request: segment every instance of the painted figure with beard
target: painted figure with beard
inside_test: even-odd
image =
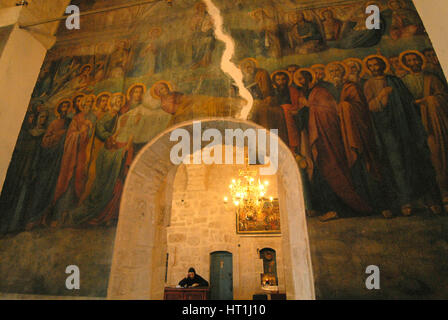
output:
[[[67,118],[71,120],[70,121],[73,119],[76,114],[76,110],[78,110],[85,97],[85,94],[81,93],[78,93],[74,95],[71,106],[67,113]]]
[[[424,68],[425,71],[430,72],[436,74],[446,85],[446,78],[445,78],[443,70],[439,60],[433,48],[428,48],[422,51],[426,59],[426,65]]]
[[[415,99],[405,85],[402,80],[394,76],[385,74],[390,68],[387,59],[380,55],[373,55],[365,58],[365,66],[371,73],[373,77],[366,82],[364,89],[372,119],[376,136],[378,155],[380,159],[386,188],[389,192],[389,197],[400,206],[403,215],[408,216],[412,214],[413,205],[412,200],[424,197],[431,210],[435,213],[440,212],[440,196],[436,181],[435,173],[431,163],[425,130],[421,122],[420,116],[414,103]]]
[[[341,132],[345,150],[345,155],[347,159],[353,183],[358,193],[368,202],[371,207],[380,210],[384,217],[388,218],[392,217],[392,211],[387,208],[389,201],[384,196],[381,183],[380,165],[376,156],[376,143],[367,103],[363,91],[359,85],[345,78],[349,71],[349,67],[340,62],[332,62],[326,66],[327,77],[335,86],[339,93],[338,112],[340,120]]]
[[[191,68],[195,69],[201,67],[206,67],[210,65],[215,47],[216,40],[214,36],[213,23],[211,16],[207,12],[205,3],[201,1],[195,4],[196,13],[191,20],[190,28],[193,33],[192,38],[192,60],[193,64]]]
[[[340,121],[338,116],[337,103],[332,94],[326,89],[317,85],[313,69],[299,69],[294,76],[294,81],[302,88],[303,96],[300,100],[301,108],[307,107],[309,111],[307,130],[308,139],[300,147],[300,152],[306,162],[306,170],[310,183],[310,197],[307,202],[308,215],[324,214],[319,218],[322,222],[352,214],[371,213],[372,209],[357,193],[351,179],[341,132]]]
[[[110,105],[109,102],[111,98],[111,93],[107,92],[103,92],[98,95],[96,100],[94,113],[96,117],[96,121],[92,123],[94,125],[87,148],[87,158],[86,156],[88,175],[88,179],[86,183],[85,190],[83,194],[80,199],[81,203],[89,193],[96,175],[96,168],[95,164],[98,156],[98,154],[104,143],[104,141],[99,135],[104,123],[103,119],[108,113],[110,109]],[[123,104],[124,103],[120,104],[120,109]]]
[[[286,71],[282,70],[274,72],[271,76],[274,86],[274,90],[276,101],[275,103],[283,109],[285,116],[288,135],[288,144],[293,153],[296,153],[299,145],[299,134],[294,117],[299,111],[299,103],[300,93],[297,88],[292,86],[292,75]]]
[[[268,72],[264,69],[258,67],[258,63],[255,59],[251,58],[247,58],[242,61],[240,65],[243,75],[243,80],[246,87],[252,95],[254,99],[259,100],[271,99],[273,95],[273,89],[270,77]]]
[[[437,180],[443,199],[444,205],[448,208],[448,96],[446,88],[440,79],[435,75],[424,71],[425,57],[418,51],[409,50],[402,53],[400,57],[403,67],[407,69],[410,73],[402,78],[404,82],[413,95],[416,105],[420,107],[421,118],[427,134],[429,148],[431,152],[431,159],[437,175]]]
[[[87,148],[90,136],[89,134],[93,129],[93,123],[85,117],[90,112],[90,108],[83,101],[80,106],[68,129],[64,147],[64,153],[62,158],[61,167],[52,203],[52,207],[48,213],[44,223],[48,223],[53,227],[63,224],[63,217],[64,213],[76,207],[84,191],[85,185],[87,181]]]
[[[326,89],[334,96],[337,101],[339,99],[337,90],[336,89],[333,83],[330,82],[326,80],[326,75],[325,70],[326,66],[323,64],[316,64],[312,66],[311,67],[311,68],[314,72],[316,77],[317,83],[315,84]]]
[[[289,33],[289,38],[290,46],[295,53],[302,54],[307,54],[322,51],[324,47],[324,39],[320,29],[317,23],[313,21],[306,20],[303,12],[298,11],[289,15],[292,23],[292,27]]]
[[[322,18],[322,24],[324,28],[325,36],[326,40],[329,41],[335,41],[340,39],[341,32],[342,28],[342,21],[334,17],[334,12],[330,9],[325,9],[321,12]]]
[[[389,7],[392,11],[392,20],[390,30],[390,35],[393,40],[396,40],[402,38],[408,38],[413,36],[416,34],[422,34],[424,30],[422,23],[418,14],[416,11],[405,7],[406,6],[402,0],[390,0],[388,3]]]
[[[0,198],[0,207],[2,214],[0,217],[0,234],[24,230],[29,217],[27,206],[32,195],[33,185],[37,177],[36,166],[36,160],[38,156],[41,142],[46,130],[49,115],[48,111],[41,111],[34,122],[32,128],[27,128],[21,132],[12,159],[11,164],[6,177],[2,194]]]
[[[256,123],[268,129],[278,129],[279,137],[288,144],[288,132],[284,112],[275,102],[274,95],[274,90],[269,73],[264,69],[258,67],[258,62],[252,58],[247,58],[241,62],[240,67],[243,74],[243,81],[246,87],[252,95],[255,101],[249,118]]]
[[[119,113],[122,115],[133,109],[142,103],[143,95],[144,95],[146,91],[146,86],[142,83],[137,83],[130,86],[127,92],[127,100],[126,104],[122,107]]]
[[[392,56],[394,57],[390,57],[389,60],[393,74],[399,78],[402,78],[408,74],[410,73],[405,69],[403,67],[401,63],[400,62],[399,56]]]
[[[96,128],[96,136],[102,143],[98,156],[95,163],[95,174],[93,182],[87,192],[87,188],[79,207],[69,212],[66,216],[64,220],[65,225],[78,225],[87,223],[95,225],[112,223],[115,220],[109,214],[113,211],[112,205],[105,214],[101,215],[110,202],[114,197],[114,191],[117,191],[116,186],[117,180],[122,172],[123,161],[129,146],[128,143],[117,143],[114,133],[118,125],[119,112],[125,101],[125,96],[121,93],[114,93],[111,99],[111,107],[101,120],[98,121]]]
[[[348,67],[347,74],[346,76],[348,80],[354,83],[355,83],[361,87],[361,89],[363,88],[366,81],[365,77],[366,73],[364,69],[362,60],[357,58],[348,58],[343,61],[344,64]]]
[[[366,14],[367,2],[359,6],[354,6],[352,11],[348,13],[349,19],[343,22],[340,41],[337,42],[335,46],[342,49],[365,48],[371,47],[377,45],[381,40],[386,31],[386,24],[381,13],[380,18],[380,29],[376,29],[368,30],[366,24]]]
[[[37,157],[35,171],[37,176],[34,180],[32,191],[32,196],[29,201],[27,209],[29,213],[27,229],[30,229],[41,224],[47,207],[50,205],[53,198],[58,178],[61,165],[61,161],[64,153],[65,138],[70,121],[67,117],[67,113],[71,105],[71,100],[63,100],[58,105],[55,110],[57,118],[51,122],[43,137],[40,149]]]
[[[276,58],[280,58],[282,55],[282,50],[280,38],[280,33],[279,29],[278,24],[273,13],[269,13],[267,9],[260,8],[248,13],[256,22],[261,33],[261,37],[264,49],[269,53],[269,56]]]
[[[93,108],[92,111],[95,115],[97,121],[101,119],[108,111],[109,107],[109,101],[111,96],[111,92],[103,92],[99,94],[98,94]]]

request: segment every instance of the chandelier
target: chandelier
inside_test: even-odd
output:
[[[266,204],[272,204],[273,200],[273,197],[266,198],[269,182],[265,181],[261,183],[257,170],[251,170],[247,167],[244,169],[239,170],[239,178],[234,178],[229,186],[231,199],[234,205],[239,209],[244,209],[245,214],[247,219],[251,220],[251,217],[254,217],[261,213]],[[226,204],[229,200],[228,197],[224,197],[224,201]]]

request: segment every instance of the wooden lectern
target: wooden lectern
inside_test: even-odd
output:
[[[202,287],[194,288],[178,288],[166,287],[164,293],[164,300],[208,300],[209,298],[209,292],[210,292],[209,288]]]

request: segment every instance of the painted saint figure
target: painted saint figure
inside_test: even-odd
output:
[[[381,180],[380,165],[376,156],[376,143],[367,103],[363,91],[359,85],[345,78],[346,74],[349,72],[349,68],[340,62],[333,62],[328,64],[326,69],[327,77],[335,86],[339,93],[338,112],[340,120],[341,132],[345,150],[345,154],[351,174],[352,180],[357,191],[369,204],[373,208],[378,208],[386,218],[390,218],[392,214],[391,210],[387,209],[389,202],[384,197],[381,187]]]
[[[63,155],[66,135],[71,120],[67,118],[67,112],[71,105],[71,100],[62,100],[55,109],[57,119],[53,120],[48,127],[42,139],[41,147],[37,157],[35,170],[37,175],[33,185],[32,196],[29,201],[27,208],[29,215],[27,223],[27,229],[31,229],[41,224],[43,218],[54,194],[57,183]]]
[[[448,96],[446,88],[440,79],[436,75],[423,71],[425,59],[421,52],[409,50],[404,52],[400,56],[400,60],[404,66],[410,73],[403,77],[403,81],[407,86],[413,95],[415,102],[420,108],[421,118],[427,134],[428,145],[431,152],[431,159],[437,175],[437,180],[443,199],[444,205],[448,206]]]
[[[356,213],[371,213],[372,209],[357,193],[351,179],[343,142],[337,108],[337,102],[332,94],[326,89],[316,84],[316,78],[312,69],[299,69],[294,76],[294,80],[301,88],[304,96],[300,103],[309,109],[309,114],[307,124],[307,131],[308,139],[300,147],[301,155],[306,158],[306,169],[311,188],[310,193],[311,198],[308,202],[308,210],[312,215],[323,214],[320,218],[322,222],[348,215],[352,211]]]
[[[364,90],[373,122],[376,137],[378,153],[382,166],[384,180],[392,198],[400,205],[402,214],[407,216],[411,214],[413,209],[412,200],[426,195],[428,204],[434,213],[440,210],[437,187],[435,180],[435,173],[430,161],[426,135],[414,102],[414,98],[400,78],[385,74],[389,69],[388,59],[379,55],[373,55],[365,58],[365,65],[373,76],[365,84]]]
[[[330,9],[325,9],[321,12],[322,18],[322,22],[324,29],[325,35],[325,39],[328,41],[336,41],[340,39],[342,27],[342,21],[334,17],[334,12]]]
[[[64,153],[62,157],[61,167],[52,203],[53,207],[51,217],[48,215],[46,223],[50,222],[53,227],[63,224],[64,215],[66,211],[76,207],[85,189],[85,185],[87,181],[87,163],[86,159],[88,142],[90,137],[89,132],[92,132],[93,126],[92,122],[85,117],[89,112],[87,105],[83,102],[80,106],[68,129],[64,147]]]
[[[191,20],[190,28],[193,33],[192,38],[192,60],[193,64],[191,68],[195,69],[201,67],[207,67],[211,62],[216,40],[214,36],[213,21],[206,9],[206,5],[201,1],[195,4],[196,13]]]
[[[272,78],[274,86],[274,90],[276,102],[284,111],[288,134],[288,144],[291,150],[295,153],[297,148],[299,145],[299,133],[295,122],[294,115],[298,114],[299,108],[299,103],[300,93],[297,88],[292,86],[292,75],[287,72],[288,71],[277,71],[272,74]]]

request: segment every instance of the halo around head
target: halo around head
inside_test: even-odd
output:
[[[116,97],[121,96],[123,98],[122,101],[121,106],[119,107],[123,107],[124,106],[126,102],[125,95],[121,92],[115,92],[117,93],[113,93],[110,99],[110,103],[116,99]]]
[[[137,87],[142,87],[143,89],[143,94],[147,92],[146,91],[147,89],[145,84],[141,83],[136,83],[132,85],[128,88],[126,95],[127,99],[130,100],[131,100],[131,96],[130,95],[133,89]]]
[[[54,112],[57,117],[60,117],[59,110],[58,112],[59,106],[60,106],[64,103],[66,102],[70,104],[69,105],[68,109],[70,109],[72,106],[72,101],[69,99],[64,99],[60,100],[57,104],[55,109],[54,107]]]
[[[276,70],[278,71],[274,71],[271,75],[271,79],[275,87],[275,76],[278,74],[286,74],[286,75],[288,78],[288,86],[291,86],[293,82],[293,76],[289,71],[285,70]]]
[[[150,91],[151,96],[155,99],[161,99],[160,95],[159,94],[159,88],[161,84],[167,85],[166,86],[170,89],[168,90],[173,91],[173,89],[172,84],[168,81],[167,81],[162,80],[155,83],[154,84],[151,88]]]
[[[412,72],[411,68],[408,67],[403,61],[404,57],[409,54],[414,54],[418,56],[422,59],[422,69],[424,69],[425,68],[427,64],[427,60],[425,56],[420,52],[416,50],[406,50],[399,55],[399,62],[403,69],[404,69],[407,71]]]
[[[337,65],[343,68],[344,72],[345,72],[344,77],[345,78],[349,73],[349,69],[347,65],[343,62],[339,61],[335,61],[328,63],[325,67],[325,78],[328,79],[329,79],[329,68],[333,65]]]
[[[324,69],[327,67],[323,64],[316,64],[314,65],[313,65],[309,68],[313,69],[322,68],[320,69]]]
[[[95,101],[95,107],[96,107],[99,101],[102,96],[107,96],[109,98],[108,103],[108,109],[110,106],[110,99],[112,95],[110,92],[105,92],[107,91],[103,92],[102,92],[97,95]]]
[[[242,69],[243,65],[244,65],[249,62],[254,65],[255,68],[258,68],[259,66],[258,61],[254,58],[246,58],[242,60],[239,65],[239,68]]]
[[[324,13],[328,11],[332,13],[334,18],[334,13],[332,9],[330,8],[325,8],[319,11],[319,18],[320,16],[321,20],[324,20],[325,19],[324,14]]]
[[[157,38],[158,37],[162,34],[162,29],[159,27],[152,27],[149,31],[149,33],[152,34],[150,35],[155,34]]]
[[[348,69],[350,68],[350,64],[353,63],[357,64],[359,66],[360,70],[360,77],[361,77],[365,76],[368,72],[368,70],[366,70],[366,68],[362,60],[358,58],[348,58],[343,61],[343,62],[346,66],[347,64]]]
[[[260,13],[272,19],[273,17],[274,16],[270,15],[268,11],[263,8],[258,8],[248,13],[252,18],[256,18],[254,17],[259,13]]]
[[[387,3],[388,7],[391,9],[392,9],[391,4],[394,1],[399,3],[401,7],[401,8],[405,8],[406,7],[406,3],[405,5],[404,1],[400,0],[389,0]]]
[[[373,58],[376,58],[382,60],[385,64],[386,67],[384,73],[390,73],[391,71],[389,60],[385,57],[381,55],[377,54],[373,54],[375,55],[370,55],[364,58],[363,63],[364,66],[368,73],[371,74],[370,70],[368,69],[367,62]]]
[[[90,68],[90,70],[89,74],[92,72],[93,68],[92,64],[87,64],[83,65],[80,69],[80,74],[82,74],[84,70],[88,67]]]
[[[300,87],[303,87],[297,79],[298,74],[304,71],[305,71],[311,74],[312,78],[312,83],[311,81],[310,87],[314,87],[317,81],[317,79],[315,71],[311,68],[303,68],[296,70],[293,76],[293,80],[296,85]]]
[[[85,98],[86,96],[86,94],[79,92],[77,93],[75,93],[72,97],[71,99],[73,103],[74,99],[75,101],[75,98],[80,97]]]

